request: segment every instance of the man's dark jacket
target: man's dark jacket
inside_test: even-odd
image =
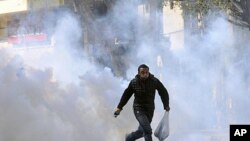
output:
[[[168,107],[169,107],[169,96],[167,90],[160,81],[151,74],[149,74],[149,77],[145,80],[141,80],[139,75],[136,75],[134,79],[130,81],[129,85],[125,90],[118,105],[118,109],[122,109],[125,104],[126,106],[126,104],[132,95],[134,94],[134,98],[135,96],[133,107],[136,108],[141,108],[147,110],[153,110],[155,107],[154,103],[155,95],[155,91],[157,90],[160,96],[163,103],[164,109]]]

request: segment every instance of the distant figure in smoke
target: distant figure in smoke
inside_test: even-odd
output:
[[[142,137],[144,137],[145,141],[152,141],[152,130],[151,125],[150,125],[153,117],[155,106],[154,102],[155,96],[155,90],[157,90],[161,98],[165,110],[168,111],[170,110],[169,105],[169,96],[167,90],[160,81],[156,78],[150,73],[149,72],[149,68],[147,65],[143,64],[138,67],[138,73],[133,80],[131,80],[128,86],[125,90],[117,107],[115,110],[114,115],[116,117],[119,115],[122,109],[126,104],[132,95],[134,94],[135,99],[134,100],[133,106],[134,114],[139,123],[139,125],[138,129],[134,132],[132,132],[126,136],[126,141],[134,141]]]

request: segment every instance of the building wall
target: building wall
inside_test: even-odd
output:
[[[24,11],[28,9],[28,1],[26,0],[3,0],[1,1],[0,2],[0,14],[10,13],[13,12]]]
[[[169,5],[163,7],[163,32],[164,36],[165,36],[169,37],[171,44],[170,50],[180,49],[184,47],[184,22],[182,14],[182,10],[178,7],[174,7],[174,9],[171,9]]]
[[[28,8],[30,9],[28,10],[37,10],[47,8],[53,7],[57,7],[63,5],[64,5],[64,0],[29,0],[28,4],[29,4]]]
[[[5,1],[0,1],[0,42],[4,42],[8,36],[18,34],[18,29],[20,26],[21,22],[26,20],[27,16],[29,15],[29,11],[32,10],[32,14],[35,15],[36,19],[35,19],[26,25],[30,30],[24,32],[29,33],[34,33],[39,32],[39,26],[41,22],[42,24],[43,11],[48,11],[47,9],[51,10],[52,9],[64,5],[64,0],[3,0]]]
[[[5,37],[7,32],[6,33],[7,20],[3,14],[1,17],[0,15],[0,40],[1,40]]]

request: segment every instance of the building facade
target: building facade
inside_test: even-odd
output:
[[[59,9],[64,6],[64,1],[62,0],[5,0],[0,2],[0,40],[1,46],[8,46],[13,44],[17,44],[23,42],[34,44],[37,42],[41,42],[46,41],[46,43],[49,38],[48,34],[44,28],[44,24],[43,17],[47,14],[53,11],[55,11]]]

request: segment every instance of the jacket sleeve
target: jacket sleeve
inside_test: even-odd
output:
[[[129,99],[130,99],[134,92],[132,85],[132,80],[129,84],[129,85],[125,90],[123,93],[123,94],[117,107],[118,108],[122,110],[122,109],[127,103]]]
[[[169,95],[167,90],[161,82],[157,79],[157,90],[160,96],[163,103],[164,110],[165,109],[168,107],[169,107]]]

